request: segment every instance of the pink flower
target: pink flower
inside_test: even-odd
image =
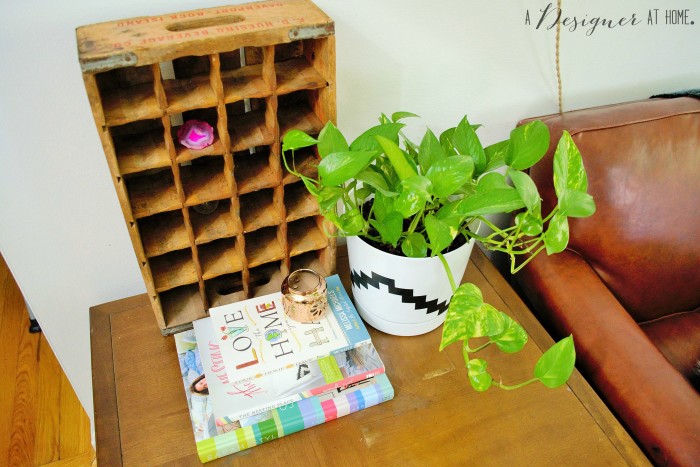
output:
[[[214,131],[211,125],[206,122],[197,120],[189,120],[180,127],[177,135],[180,143],[184,146],[191,149],[202,149],[212,144],[214,140]]]

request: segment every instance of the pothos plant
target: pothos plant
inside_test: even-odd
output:
[[[474,284],[466,283],[458,287],[443,254],[460,235],[478,240],[489,250],[503,252],[510,257],[511,272],[515,273],[543,250],[550,254],[563,251],[569,240],[568,217],[589,217],[595,210],[594,200],[587,192],[587,178],[579,151],[568,133],[564,131],[554,154],[554,184],[558,203],[549,214],[543,215],[538,190],[525,170],[537,163],[547,151],[550,140],[549,129],[539,120],[514,128],[506,140],[484,147],[476,133],[480,125],[472,125],[465,116],[457,126],[446,130],[438,136],[428,129],[418,145],[405,136],[403,119],[417,116],[407,112],[397,112],[390,117],[381,114],[378,125],[373,126],[350,143],[332,122],[328,122],[316,138],[298,130],[290,130],[283,138],[284,165],[290,172],[301,178],[307,189],[318,201],[322,215],[336,226],[340,236],[362,236],[378,247],[411,257],[437,256],[443,264],[453,291],[442,333],[440,349],[460,341],[469,380],[475,390],[484,391],[493,385],[505,389],[514,389],[536,381],[553,388],[565,384],[573,370],[575,358],[573,336],[565,337],[544,353],[535,365],[533,378],[519,384],[507,385],[489,375],[486,361],[471,355],[490,345],[496,345],[502,352],[515,353],[523,348],[529,338],[521,325],[483,300],[481,292]],[[294,151],[315,145],[320,158],[317,177],[310,177],[299,172],[294,162]],[[505,227],[496,226],[487,215],[516,212],[514,225]],[[481,235],[468,227],[480,223],[490,228],[490,233]],[[470,343],[474,339],[480,339],[476,346]]]

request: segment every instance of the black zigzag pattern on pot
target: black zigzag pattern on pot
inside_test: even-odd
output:
[[[374,272],[371,273],[371,277],[361,271],[359,275],[355,270],[351,270],[351,281],[354,286],[367,288],[370,286],[380,290],[380,284],[386,285],[390,294],[396,295],[401,297],[403,303],[409,303],[414,304],[416,310],[425,309],[427,314],[437,312],[437,316],[443,313],[448,309],[449,301],[445,301],[440,303],[435,299],[428,301],[425,295],[415,297],[413,289],[408,289],[396,287],[395,280],[385,277]]]

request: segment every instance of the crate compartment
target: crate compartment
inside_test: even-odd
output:
[[[221,77],[224,91],[224,102],[229,103],[244,100],[242,99],[261,98],[269,96],[273,93],[270,88],[262,78],[262,65],[251,65],[236,70],[222,71]]]
[[[300,254],[296,256],[292,256],[290,263],[291,264],[290,271],[301,269],[311,269],[326,277],[331,273],[326,270],[323,259],[321,257],[321,252],[324,250],[316,250]]]
[[[166,328],[173,328],[191,323],[192,321],[206,317],[204,310],[204,305],[199,290],[198,284],[188,284],[180,286],[159,294],[160,303],[163,313]]]
[[[243,268],[243,263],[236,247],[236,240],[233,238],[224,238],[201,245],[198,247],[200,263],[202,267],[202,276],[205,280],[226,274],[241,271]]]
[[[207,299],[211,307],[215,307],[244,300],[247,298],[243,285],[242,273],[238,272],[224,275],[205,281],[205,289]]]
[[[249,99],[250,111],[246,111],[245,105],[241,107],[241,103],[226,104],[228,126],[231,139],[232,151],[236,152],[258,146],[268,146],[274,143],[274,135],[272,126],[266,120],[267,104],[264,99]]]
[[[247,150],[235,153],[234,156],[234,177],[236,181],[238,194],[244,194],[259,190],[276,186],[278,182],[269,161],[270,151],[269,147],[256,147],[252,153]]]
[[[223,238],[232,237],[239,233],[236,221],[231,211],[231,203],[230,199],[221,199],[209,203],[216,203],[217,205],[213,212],[208,213],[201,209],[197,210],[194,206],[189,208],[190,219],[194,234],[196,244],[206,243],[218,239]]]
[[[287,151],[286,156],[287,162],[291,168],[295,170],[299,173],[308,177],[317,178],[318,174],[317,166],[320,161],[320,158],[315,149],[309,148],[303,148],[294,152],[294,157],[292,157],[292,151]],[[288,172],[283,162],[281,162],[283,169],[283,183],[286,185],[300,181],[299,177]]]
[[[120,125],[138,120],[152,119],[162,116],[163,112],[159,107],[154,88],[154,74],[151,66],[134,67],[117,69],[97,74],[95,79],[102,98],[102,103],[106,124],[110,126]]]
[[[319,214],[319,205],[315,197],[310,194],[303,183],[299,182],[294,184],[286,185],[284,193],[284,204],[286,208],[286,221],[289,222],[303,218]]]
[[[281,243],[278,237],[278,232],[276,227],[266,227],[245,235],[245,253],[249,263],[250,268],[269,262],[282,260],[285,256],[285,252]]]
[[[211,69],[209,56],[188,56],[174,59],[172,64],[175,77],[162,80],[166,96],[168,113],[179,113],[189,109],[215,106],[217,102],[216,95],[211,85]]]
[[[281,95],[304,89],[316,89],[326,87],[328,84],[321,74],[317,71],[307,57],[314,53],[311,51],[314,41],[309,40],[298,41],[288,44],[280,44],[275,47],[275,68],[277,80],[277,94]]]
[[[169,167],[171,162],[169,154],[164,141],[164,129],[161,119],[153,119],[135,122],[110,128],[110,132],[114,146],[120,174],[126,175],[158,168]]]
[[[158,214],[143,218],[138,220],[138,226],[146,256],[151,257],[162,255],[166,253],[187,248],[190,244],[182,213],[180,210]]]
[[[231,196],[230,190],[224,174],[224,157],[212,156],[195,159],[189,164],[180,166],[180,174],[185,194],[185,201],[186,205],[191,206]]]
[[[224,145],[221,140],[217,130],[218,120],[218,115],[215,108],[205,108],[192,111],[188,111],[181,114],[175,114],[170,117],[173,122],[172,131],[172,139],[174,143],[176,154],[177,163],[181,163],[193,160],[199,157],[217,155],[223,155],[225,151]],[[207,122],[211,125],[214,131],[214,140],[212,144],[202,149],[193,149],[185,147],[180,143],[177,135],[181,125],[188,120],[198,120]]]
[[[282,282],[286,276],[284,267],[282,262],[275,261],[270,263],[264,264],[250,269],[249,280],[249,285],[250,295],[254,297],[260,296],[277,292],[280,292]]]
[[[192,253],[190,249],[183,249],[154,257],[149,260],[157,293],[162,292],[183,285],[195,283],[199,280],[192,257]]]
[[[274,204],[274,191],[271,189],[265,189],[248,194],[240,197],[240,214],[244,232],[250,232],[261,228],[280,224],[282,220],[280,209]]]
[[[275,64],[277,79],[277,93],[280,95],[285,94],[302,89],[316,89],[326,87],[327,83],[319,73],[307,62],[305,58],[298,58]]]
[[[149,172],[131,176],[124,178],[133,215],[136,218],[140,218],[150,216],[158,213],[180,209],[181,205],[175,185],[172,170],[168,169]]]
[[[298,129],[312,135],[317,135],[322,129],[324,124],[318,116],[313,111],[313,103],[317,96],[315,91],[297,91],[279,97],[278,104],[278,116],[281,139],[290,129]]]
[[[224,103],[230,103],[240,101],[246,99],[267,97],[271,95],[272,91],[270,87],[263,78],[262,53],[262,48],[246,47],[243,52],[245,56],[244,65],[241,64],[241,49],[237,50],[220,55],[221,69],[221,79],[223,87],[224,97]]]
[[[328,239],[319,226],[323,219],[320,217],[310,217],[295,221],[288,224],[288,244],[290,256],[295,256],[313,250],[319,250],[328,246]]]

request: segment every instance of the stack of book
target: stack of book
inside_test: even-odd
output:
[[[198,453],[201,460],[205,462],[255,446],[375,405],[393,398],[394,390],[386,375],[384,366],[360,317],[338,278],[336,274],[327,278],[329,311],[315,323],[300,323],[290,319],[283,313],[281,292],[210,309],[210,317],[194,322],[194,329],[177,334],[175,340]]]

